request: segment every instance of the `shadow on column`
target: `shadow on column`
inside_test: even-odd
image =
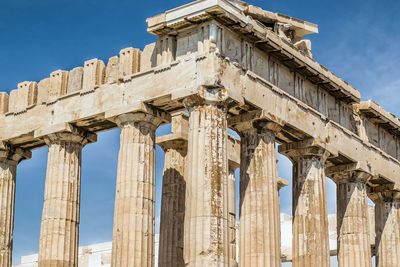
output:
[[[176,168],[169,168],[164,171],[163,176],[162,198],[161,211],[160,231],[159,254],[159,267],[179,267],[184,266],[183,249],[185,206],[185,198],[186,182],[182,174]]]

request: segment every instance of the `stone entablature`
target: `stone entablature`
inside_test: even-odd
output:
[[[363,138],[373,145],[379,147],[390,155],[395,158],[400,159],[400,120],[394,115],[386,111],[372,100],[364,101],[358,104],[358,109],[360,113],[364,115],[361,122],[363,125],[360,135]]]
[[[229,87],[228,94],[233,102],[229,111],[232,115],[241,110],[264,109],[264,105],[251,100],[249,96],[272,87],[284,102],[289,100],[301,110],[308,109],[307,113],[320,117],[320,125],[326,128],[327,122],[347,139],[360,144],[362,149],[377,154],[378,161],[389,162],[396,170],[400,156],[398,129],[396,123],[392,123],[389,129],[379,126],[384,124],[370,117],[362,108],[358,109],[352,103],[359,103],[360,96],[359,92],[281,38],[265,25],[246,15],[240,7],[223,0],[215,1],[207,0],[192,3],[148,20],[149,32],[160,35],[158,43],[146,46],[142,53],[139,49],[129,48],[122,50],[119,57],[111,57],[107,65],[97,59],[86,61],[83,68],[79,67],[69,72],[63,71],[55,71],[47,78],[39,82],[22,82],[9,96],[5,93],[0,93],[0,123],[5,126],[0,131],[0,139],[22,147],[31,149],[42,146],[44,142],[35,137],[35,130],[52,125],[69,123],[86,128],[91,131],[96,132],[117,127],[108,114],[115,106],[126,107],[146,102],[168,112],[184,108],[181,99],[196,92],[199,85]],[[397,183],[396,172],[380,171],[379,163],[369,162],[374,170],[386,180]],[[293,128],[301,129],[301,133],[287,133],[297,139],[308,135],[313,136],[314,130],[305,130],[298,126],[303,122],[292,123]],[[335,144],[342,156],[341,161],[359,160],[357,156],[344,152]],[[22,120],[29,122],[22,125],[14,122]],[[390,118],[391,122],[398,122],[398,118]],[[168,77],[180,77],[173,81]],[[189,15],[185,14],[190,10],[195,10]],[[285,111],[294,114],[295,110]],[[206,21],[212,17],[218,19]],[[194,24],[201,20],[201,25]],[[241,35],[246,34],[245,40]],[[243,105],[247,102],[252,105]],[[258,88],[250,90],[254,86]]]
[[[307,266],[311,259],[315,265],[328,265],[329,249],[326,205],[325,172],[338,183],[339,228],[343,221],[351,226],[337,231],[343,247],[350,243],[348,230],[361,232],[355,251],[368,251],[369,234],[365,228],[356,226],[355,218],[368,222],[366,196],[379,200],[378,194],[397,195],[400,190],[400,121],[372,101],[360,102],[360,92],[312,59],[310,41],[302,39],[304,35],[319,32],[316,25],[256,8],[238,0],[199,0],[148,19],[148,31],[160,37],[157,42],[146,46],[143,51],[133,48],[123,49],[106,64],[95,58],[70,71],[57,70],[40,82],[23,82],[9,94],[0,92],[0,141],[3,147],[27,151],[47,145],[61,148],[49,150],[49,161],[46,183],[49,187],[66,182],[72,183],[73,195],[61,197],[49,189],[47,201],[52,208],[58,205],[54,199],[63,198],[79,212],[78,193],[80,182],[80,148],[75,141],[58,141],[51,137],[85,133],[89,143],[95,141],[95,133],[119,127],[121,134],[114,226],[112,266],[132,265],[154,266],[154,151],[156,142],[161,142],[167,152],[165,169],[177,168],[164,174],[167,189],[179,179],[178,190],[166,195],[166,199],[183,203],[183,190],[185,194],[185,215],[173,223],[185,224],[185,231],[175,243],[184,242],[175,252],[186,266],[204,266],[209,264],[236,265],[233,246],[237,242],[234,233],[234,173],[239,161],[229,157],[229,148],[237,148],[239,143],[227,135],[228,128],[238,131],[242,137],[240,160],[241,175],[239,244],[239,266],[269,263],[279,266],[279,204],[277,191],[283,184],[278,181],[274,142],[281,144],[279,150],[293,161],[294,194],[293,198],[293,262]],[[55,236],[47,229],[54,226],[52,220],[71,220],[63,216],[42,218],[43,243],[39,251],[44,266],[62,261],[73,265],[77,254],[78,213],[74,213],[72,227],[61,227]],[[379,253],[382,260],[396,264],[385,251],[390,242],[400,238],[382,229],[384,222],[377,220],[380,233]],[[379,212],[388,216],[392,225],[397,226],[398,197],[380,200]],[[56,257],[46,254],[54,241],[73,229],[76,234]],[[3,180],[7,184],[14,178],[16,163],[3,159],[0,165]],[[172,135],[156,140],[155,131],[158,126],[172,121]],[[349,261],[346,248],[339,248],[340,263]],[[255,223],[253,218],[263,218],[269,226],[266,230]],[[185,110],[189,112],[188,118],[181,114],[179,122],[175,116]],[[64,177],[60,175],[64,170],[77,170]],[[358,173],[367,174],[367,178],[357,181]],[[7,226],[9,230],[12,219],[8,215]],[[12,200],[13,193],[1,197]],[[9,241],[5,252],[10,255]],[[258,247],[250,247],[255,239]],[[346,206],[355,208],[347,213]]]

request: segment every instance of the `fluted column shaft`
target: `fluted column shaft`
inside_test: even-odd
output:
[[[12,239],[13,229],[14,213],[16,172],[17,163],[6,159],[0,159],[0,189],[1,194],[0,199],[1,203],[0,210],[1,211],[0,222],[1,229],[0,236],[0,266],[5,267],[10,267],[12,262]]]
[[[241,138],[240,195],[239,249],[239,266],[244,267],[248,266],[257,267],[272,267],[281,266],[280,254],[280,227],[279,206],[279,200],[277,186],[278,173],[276,161],[275,140],[275,132],[267,127],[263,128],[258,125],[257,127],[249,128],[240,132]],[[275,125],[277,131],[280,128],[272,123],[268,123],[268,125]]]
[[[115,120],[121,129],[120,142],[120,149],[118,159],[118,164],[115,203],[111,266],[116,267],[125,267],[129,266],[142,267],[154,267],[154,223],[155,189],[155,132],[160,122],[158,118],[152,115],[144,113],[130,114],[121,115]]]
[[[236,233],[236,204],[235,181],[235,170],[239,167],[237,163],[229,162],[228,173],[228,217],[229,239],[229,248],[230,262],[228,266],[233,267],[237,266],[236,255],[236,244],[237,246],[236,238],[237,240]]]
[[[302,143],[294,143],[280,146],[279,151],[287,155],[293,161],[293,205],[292,209],[293,215],[293,219],[292,230],[293,234],[292,249],[292,265],[295,267],[305,267],[314,266],[325,267],[330,265],[328,220],[326,195],[325,174],[325,163],[328,153],[324,149],[317,147],[304,147]]]
[[[391,267],[400,266],[400,197],[399,193],[389,194],[384,194],[375,201],[375,217],[376,239],[375,245],[376,251],[376,267]]]
[[[228,217],[228,188],[227,133],[227,116],[225,107],[213,101],[200,103],[192,102],[186,103],[190,113],[188,143],[188,178],[186,188],[186,202],[184,244],[184,254],[185,266],[193,267],[214,266],[228,266],[229,262]]]
[[[4,149],[0,147],[0,267],[11,267],[12,263],[12,257],[13,239],[12,239],[14,223],[14,215],[15,193],[16,174],[17,164],[22,160],[30,157],[30,151],[25,158],[22,153],[17,153],[12,149],[8,147],[4,147]]]
[[[332,179],[337,183],[337,223],[338,259],[339,267],[362,266],[371,267],[371,252],[369,230],[369,221],[368,204],[366,186],[366,181],[370,178],[370,174],[357,170],[348,170],[344,164],[343,168],[339,166],[328,168],[327,172]]]
[[[186,171],[187,141],[183,140],[170,140],[159,144],[165,152],[165,156],[163,176],[162,195],[160,229],[159,249],[158,262],[159,267],[184,267],[183,248],[184,220],[185,210]]]
[[[44,201],[40,234],[39,251],[39,266],[43,267],[64,266],[78,266],[79,228],[80,193],[81,173],[81,152],[83,147],[89,140],[86,133],[82,132],[75,132],[73,133],[59,133],[48,135],[45,139],[48,146],[48,151],[47,168],[44,195]],[[92,133],[90,139],[96,140]]]

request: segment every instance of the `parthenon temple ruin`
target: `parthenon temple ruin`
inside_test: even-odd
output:
[[[339,266],[372,266],[373,255],[378,267],[400,267],[400,120],[373,101],[361,101],[360,92],[313,59],[310,40],[303,39],[304,35],[319,33],[317,25],[292,17],[267,11],[238,0],[198,0],[147,19],[148,31],[159,39],[142,50],[130,47],[122,50],[106,63],[95,58],[70,71],[57,70],[39,82],[25,81],[9,93],[0,92],[0,267],[10,267],[12,263],[12,245],[16,175],[19,162],[30,159],[32,150],[48,146],[48,155],[38,256],[38,267],[78,266],[81,165],[82,147],[97,141],[97,133],[120,127],[120,147],[118,159],[112,245],[110,267],[152,267],[157,253],[159,267],[193,267],[216,266],[263,267],[281,266],[283,261],[291,261],[294,267],[325,267],[330,265],[330,255],[337,255]],[[292,161],[292,243],[290,256],[282,254],[279,194],[279,189],[288,183],[277,175],[277,151]],[[159,250],[155,251],[155,149],[156,143],[165,151],[165,158],[162,187]],[[337,249],[330,248],[327,206],[326,176],[337,184]],[[155,138],[158,126],[171,123],[171,134]],[[240,190],[235,196],[235,174],[240,168]],[[369,209],[368,198],[374,202],[374,210]],[[236,132],[240,138],[229,135],[228,129]],[[235,197],[240,199],[237,215]]]

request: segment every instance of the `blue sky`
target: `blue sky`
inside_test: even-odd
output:
[[[0,0],[0,91],[9,91],[16,88],[18,82],[27,81],[38,81],[48,76],[53,71],[59,69],[69,70],[92,58],[99,58],[106,62],[110,56],[117,55],[120,49],[131,46],[141,48],[157,39],[146,32],[146,18],[188,2],[183,0],[177,1],[120,1],[90,0],[83,1],[61,0],[16,0],[10,1]],[[250,3],[271,11],[278,12],[319,24],[320,33],[310,37],[313,46],[312,51],[315,59],[357,88],[361,93],[364,100],[372,98],[389,111],[400,117],[400,101],[398,90],[400,90],[400,49],[398,49],[400,41],[400,2],[391,0],[380,1],[374,0],[333,1],[323,0],[272,0],[268,1],[252,0]],[[119,144],[119,129],[99,134],[98,142],[87,146],[83,151],[82,174],[80,245],[111,240],[117,159]],[[14,263],[19,263],[19,256],[37,252],[38,248],[47,153],[47,148],[34,150],[32,159],[21,163],[18,169],[17,181],[14,238]],[[163,151],[157,146],[156,158],[157,202],[160,200],[160,188],[163,163]],[[291,191],[290,186],[281,191],[281,208],[283,212],[291,214]],[[291,181],[291,169],[290,162],[280,155],[279,175]],[[329,213],[335,213],[335,185],[327,180]],[[158,129],[157,134],[168,134],[169,126]]]

